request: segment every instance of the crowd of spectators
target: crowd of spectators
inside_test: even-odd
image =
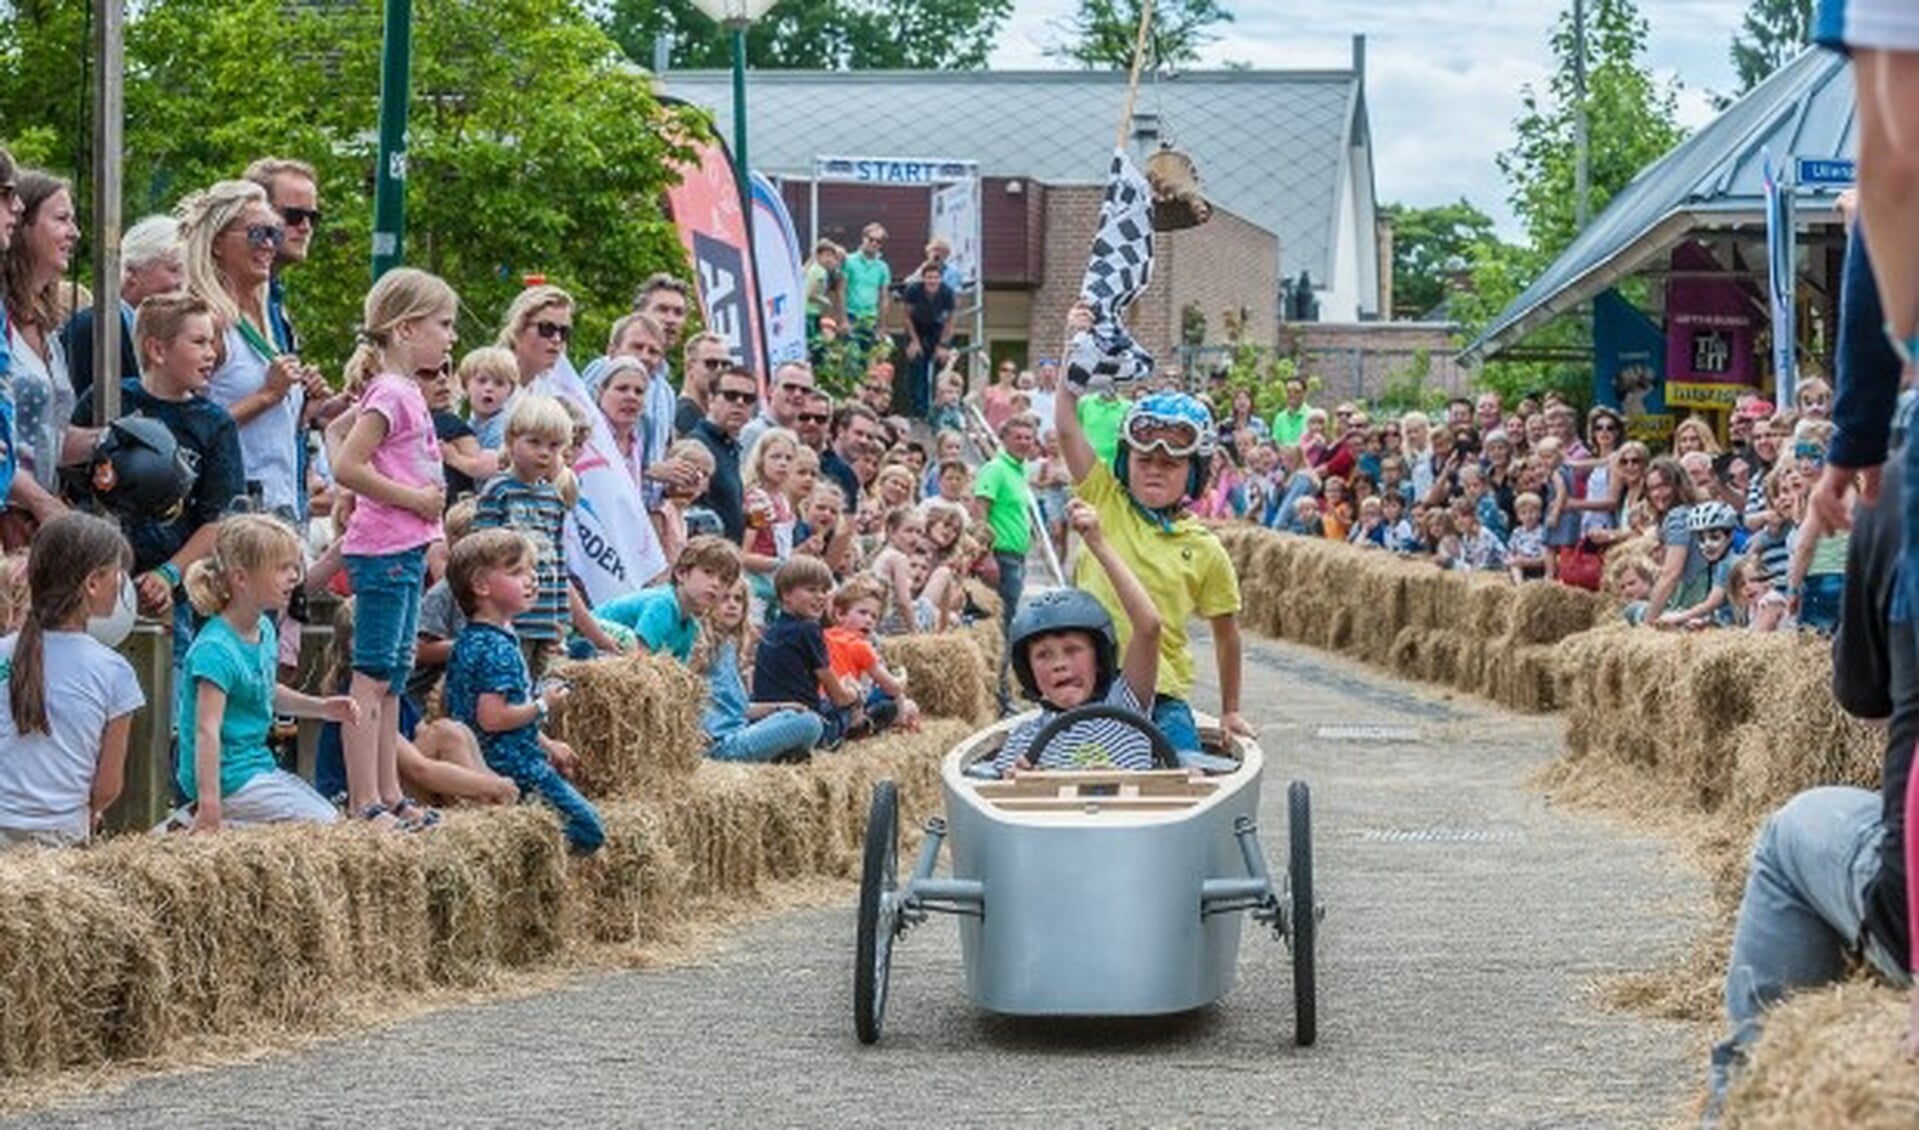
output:
[[[1352,401],[1324,409],[1309,403],[1306,381],[1287,381],[1284,404],[1268,418],[1256,412],[1251,388],[1221,388],[1213,395],[1222,441],[1195,507],[1214,521],[1240,521],[1435,563],[1435,567],[1505,574],[1515,582],[1550,581],[1619,594],[1630,622],[1668,629],[1731,626],[1766,631],[1798,626],[1830,635],[1837,621],[1847,535],[1797,536],[1809,493],[1820,474],[1832,433],[1830,387],[1821,379],[1804,380],[1787,411],[1753,394],[1737,400],[1722,438],[1704,416],[1682,417],[1662,441],[1630,437],[1625,415],[1603,404],[1581,413],[1558,395],[1526,396],[1510,406],[1495,392],[1451,399],[1440,413],[1373,414]]]

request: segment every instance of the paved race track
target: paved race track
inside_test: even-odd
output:
[[[1252,927],[1243,936],[1239,986],[1218,1005],[1194,1016],[1149,1023],[1014,1023],[977,1014],[964,1000],[955,926],[939,919],[907,936],[896,951],[886,1038],[874,1049],[853,1042],[849,997],[853,913],[848,907],[787,913],[743,928],[706,962],[682,968],[590,977],[553,994],[449,1011],[251,1066],[147,1079],[120,1091],[0,1124],[6,1126],[582,1126],[1107,1125],[1462,1126],[1643,1126],[1671,1121],[1698,1079],[1699,1029],[1599,1011],[1588,988],[1595,975],[1651,965],[1683,944],[1702,885],[1668,868],[1657,843],[1548,808],[1522,781],[1557,749],[1559,724],[1440,698],[1284,643],[1248,641],[1247,712],[1264,729],[1269,765],[1262,822],[1269,858],[1284,866],[1285,777],[1304,776],[1314,787],[1322,900],[1320,1045],[1294,1048],[1287,952]],[[1321,735],[1322,727],[1396,727],[1397,734],[1356,741]]]

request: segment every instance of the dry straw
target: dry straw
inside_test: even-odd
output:
[[[1849,1130],[1907,1130],[1919,1124],[1919,1071],[1902,1055],[1909,1017],[1906,1000],[1893,990],[1852,982],[1797,998],[1774,1010],[1766,1020],[1765,1034],[1730,1093],[1723,1124],[1729,1130],[1800,1130],[1811,1127],[1843,1127]]]

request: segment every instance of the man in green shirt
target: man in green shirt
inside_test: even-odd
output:
[[[1275,442],[1281,446],[1297,446],[1306,429],[1306,417],[1311,408],[1305,404],[1306,386],[1303,380],[1295,377],[1286,383],[1286,406],[1276,412],[1272,422],[1271,434]]]
[[[1038,422],[1032,415],[1014,415],[1003,424],[999,433],[1001,451],[979,468],[974,485],[974,515],[976,523],[990,529],[998,577],[997,590],[1002,602],[1002,628],[1008,630],[1022,593],[1026,559],[1031,543],[1032,496],[1024,463],[1036,454]],[[998,691],[1002,713],[1009,712],[1012,706],[1007,683],[1008,666],[1003,648]]]
[[[879,223],[870,223],[863,229],[860,250],[847,258],[842,269],[845,281],[845,306],[851,329],[862,349],[870,349],[876,338],[877,328],[885,324],[890,309],[892,276],[888,264],[881,253],[887,233]]]
[[[1077,403],[1077,416],[1090,444],[1102,465],[1111,466],[1118,448],[1120,427],[1131,404],[1129,400],[1111,391],[1081,397]]]

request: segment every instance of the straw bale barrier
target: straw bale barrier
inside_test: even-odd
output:
[[[1798,1130],[1809,1127],[1845,1127],[1851,1130],[1908,1130],[1919,1123],[1919,1072],[1902,1054],[1909,1018],[1905,995],[1886,988],[1857,982],[1798,996],[1775,1009],[1767,1018],[1765,1034],[1729,1095],[1723,1125],[1729,1130]]]
[[[517,971],[565,960],[623,962],[629,945],[671,937],[686,920],[762,899],[770,882],[853,876],[872,783],[884,776],[897,780],[908,834],[939,807],[938,760],[975,727],[965,720],[937,719],[916,734],[890,735],[799,766],[734,766],[700,761],[695,747],[662,748],[625,763],[602,758],[597,780],[620,798],[599,801],[609,842],[594,858],[570,859],[556,817],[542,806],[449,812],[442,828],[416,837],[377,833],[362,827],[280,827],[230,831],[207,837],[124,837],[79,850],[0,852],[0,1072],[10,1083],[113,1062],[160,1060],[207,1037],[270,1037],[319,1030],[380,1009],[398,991],[496,984]],[[625,732],[669,733],[658,703],[636,703]],[[608,765],[638,766],[646,789],[605,776]],[[588,664],[572,672],[578,686],[604,678]]]
[[[1545,712],[1554,709],[1556,686],[1554,645],[1568,636],[1588,630],[1604,617],[1609,604],[1596,594],[1556,584],[1513,584],[1505,575],[1443,571],[1429,564],[1322,539],[1301,537],[1248,526],[1220,527],[1218,534],[1240,577],[1243,625],[1248,631],[1280,637],[1349,656],[1407,677],[1481,695],[1523,712]]]

